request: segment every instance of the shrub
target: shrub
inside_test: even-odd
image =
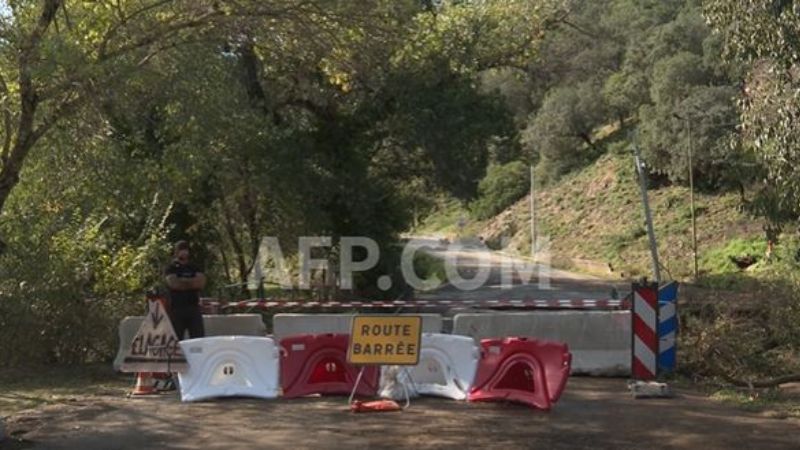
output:
[[[117,326],[122,317],[143,312],[143,291],[160,280],[160,267],[168,247],[163,226],[157,224],[144,232],[138,242],[123,242],[117,230],[105,218],[89,217],[85,219],[76,219],[52,234],[40,245],[33,245],[31,238],[12,241],[8,251],[0,257],[0,271],[5,275],[0,281],[0,340],[3,344],[0,361],[5,366],[28,364],[71,364],[110,360],[116,349]]]
[[[524,196],[529,191],[530,177],[529,169],[523,162],[517,161],[502,165],[496,165],[490,166],[485,177],[478,186],[479,196],[470,206],[471,213],[478,219],[487,219],[499,213]]]

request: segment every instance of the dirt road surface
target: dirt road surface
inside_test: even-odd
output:
[[[334,397],[281,400],[226,399],[190,404],[181,403],[175,393],[152,398],[127,399],[117,396],[93,396],[17,413],[7,419],[8,432],[16,438],[1,448],[68,449],[234,449],[265,448],[288,449],[323,448],[329,449],[410,448],[418,449],[477,448],[509,449],[522,448],[553,449],[699,448],[708,449],[800,449],[800,420],[772,418],[744,411],[690,392],[680,392],[676,399],[633,400],[627,391],[625,379],[571,378],[564,396],[551,412],[543,412],[507,403],[469,403],[433,398],[416,399],[407,411],[387,413],[355,414],[347,412],[346,398]]]

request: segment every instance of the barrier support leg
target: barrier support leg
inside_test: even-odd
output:
[[[356,392],[361,380],[364,371],[366,366],[362,366],[360,369],[355,382],[354,385],[353,389],[349,397],[348,404],[351,405],[353,401]]]
[[[406,383],[402,383],[406,399],[406,401],[405,405],[402,409],[407,409],[410,405],[410,394]],[[404,367],[403,370],[409,380],[413,383],[413,381],[410,373],[406,367]]]

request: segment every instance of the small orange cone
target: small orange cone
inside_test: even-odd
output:
[[[138,372],[137,374],[136,383],[131,395],[137,396],[142,395],[151,395],[159,393],[154,384],[155,383],[151,373],[149,372]]]

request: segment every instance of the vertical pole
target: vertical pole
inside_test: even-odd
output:
[[[264,280],[263,276],[258,279],[258,283],[257,296],[260,300],[265,298],[265,293]]]
[[[534,167],[532,164],[530,167],[530,228],[531,253],[531,257],[535,259],[536,247],[536,237],[535,214],[535,188],[534,171]]]
[[[696,224],[694,199],[693,178],[693,150],[692,145],[691,122],[687,118],[688,140],[688,164],[689,176],[690,198],[691,223],[692,229],[693,266],[694,279],[697,279],[698,275],[698,260],[697,247]]]
[[[356,379],[354,385],[353,389],[349,397],[348,402],[348,403],[352,405],[355,396],[366,366],[361,366]]]
[[[652,221],[652,217],[648,199],[647,188],[647,180],[640,154],[638,144],[634,136],[634,145],[636,170],[639,177],[642,199],[645,215],[646,223],[649,239],[655,282],[660,285],[660,269],[659,265],[657,245]]]

